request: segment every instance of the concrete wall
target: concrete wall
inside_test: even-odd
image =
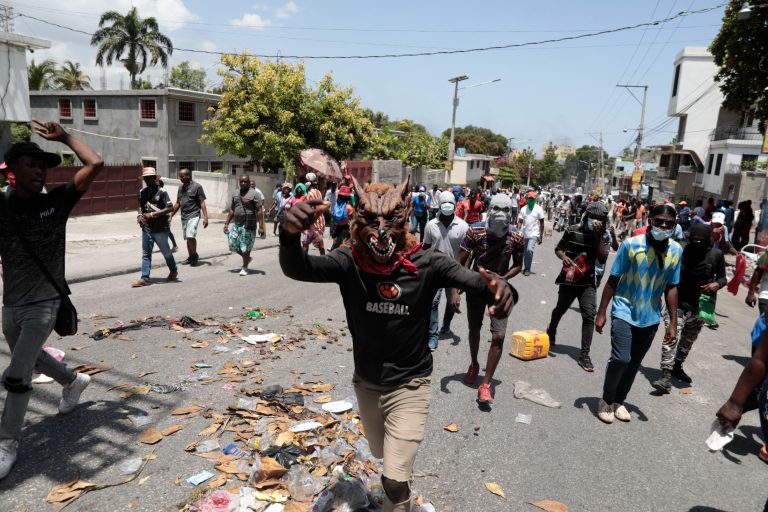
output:
[[[375,160],[373,163],[373,182],[388,183],[395,185],[400,184],[404,178],[402,161],[398,160]]]
[[[232,195],[239,187],[238,176],[225,174],[194,171],[192,179],[201,185],[206,195],[206,204],[210,214],[218,214],[228,211]],[[272,194],[277,181],[282,179],[279,175],[271,174],[254,173],[248,175],[265,197],[265,208],[269,208],[272,203]],[[172,200],[176,200],[178,188],[182,185],[178,179],[169,178],[164,180],[165,188]]]

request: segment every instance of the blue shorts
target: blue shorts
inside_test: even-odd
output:
[[[185,239],[195,239],[197,234],[198,226],[200,221],[200,217],[198,216],[182,221],[183,237]]]

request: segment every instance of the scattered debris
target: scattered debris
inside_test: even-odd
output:
[[[444,427],[444,430],[454,433],[459,431],[459,426],[455,423],[450,423]]]
[[[506,496],[503,490],[498,484],[491,482],[487,482],[484,484],[487,490],[492,493],[505,499],[506,499]]]
[[[532,416],[533,415],[528,414],[518,413],[515,419],[515,422],[529,425],[531,424]]]
[[[520,399],[525,399],[544,406],[552,408],[558,408],[562,407],[562,403],[557,401],[546,391],[539,388],[534,388],[529,382],[518,380],[513,381],[514,391],[514,397]]]
[[[529,504],[547,512],[568,512],[569,509],[568,506],[560,502],[552,500],[542,500],[535,502],[530,502]]]

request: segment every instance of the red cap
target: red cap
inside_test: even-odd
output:
[[[347,197],[351,197],[351,192],[349,187],[344,185],[340,187],[339,186],[338,196],[341,197],[343,196]]]
[[[533,199],[537,198],[537,194],[535,192],[531,191],[526,196],[526,198],[533,198]]]

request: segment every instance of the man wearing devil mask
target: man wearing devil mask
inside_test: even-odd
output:
[[[385,493],[383,511],[388,512],[405,512],[411,510],[410,482],[417,449],[424,436],[431,395],[432,356],[428,346],[430,312],[433,298],[439,288],[459,288],[484,299],[489,306],[489,314],[496,318],[507,318],[518,294],[501,276],[483,269],[478,273],[463,267],[450,256],[437,251],[423,249],[407,228],[412,206],[408,200],[409,178],[397,188],[384,184],[371,184],[364,189],[352,178],[358,197],[357,207],[351,219],[351,239],[340,248],[323,256],[309,256],[300,249],[299,237],[330,205],[321,201],[309,201],[298,204],[287,212],[280,238],[280,265],[289,278],[309,282],[334,282],[339,285],[353,342],[355,369],[353,382],[360,409],[360,416],[373,456],[384,459],[382,483]]]

